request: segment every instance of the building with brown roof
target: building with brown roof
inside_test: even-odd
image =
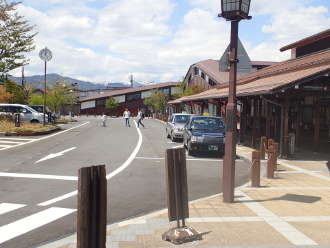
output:
[[[118,116],[122,114],[125,108],[129,109],[134,116],[137,113],[138,109],[144,109],[145,112],[149,112],[147,108],[143,103],[144,99],[152,95],[152,90],[158,90],[162,92],[170,99],[171,99],[173,95],[179,92],[179,82],[165,82],[167,83],[150,84],[143,86],[112,91],[106,92],[105,93],[80,99],[80,114],[93,115],[100,115],[104,113],[108,115],[114,116]],[[114,98],[119,104],[119,107],[115,110],[111,111],[107,110],[105,106],[107,101],[110,97]]]
[[[229,51],[229,45],[219,60],[209,59],[198,62],[191,65],[188,70],[184,79],[184,83],[187,85],[192,85],[196,84],[201,85],[206,89],[212,88],[223,84],[227,82],[229,78],[229,59],[228,55]],[[243,45],[239,39],[238,42],[238,59],[239,61],[237,66],[238,78],[244,75],[266,67],[276,64],[276,62],[260,61],[251,61]]]
[[[330,151],[330,41],[330,32],[327,30],[287,46],[280,50],[284,51],[290,49],[294,50],[294,58],[239,77],[237,84],[238,107],[240,119],[240,140],[257,147],[260,136],[264,135],[275,140],[280,143],[282,154],[287,155],[293,152],[289,145],[295,136],[295,144],[302,149],[309,149]],[[228,94],[228,82],[199,94],[169,102],[175,112],[183,110],[200,114],[207,112],[208,114],[225,116],[225,110]]]

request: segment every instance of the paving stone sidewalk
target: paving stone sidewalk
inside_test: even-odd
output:
[[[187,221],[187,225],[192,227],[203,234],[203,240],[179,245],[174,245],[161,239],[163,233],[176,224],[169,224],[167,217],[167,210],[163,210],[144,216],[108,226],[107,233],[107,248],[165,248],[174,247],[225,248],[253,248],[274,247],[278,248],[295,247],[330,247],[330,176],[328,166],[329,161],[305,161],[283,160],[279,159],[278,170],[274,179],[261,178],[261,188],[252,188],[248,185],[235,189],[235,202],[231,204],[223,203],[221,194],[196,201],[190,203],[190,217]],[[75,235],[41,247],[44,248],[71,248],[76,247],[75,240]],[[237,153],[247,159],[251,158],[252,149],[244,146],[237,146]]]

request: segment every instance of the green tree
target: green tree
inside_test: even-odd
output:
[[[144,104],[149,107],[156,111],[163,113],[165,112],[166,107],[168,99],[164,93],[158,90],[154,90],[152,93],[152,95],[144,100]]]
[[[74,94],[74,87],[64,82],[57,82],[47,93],[47,100],[46,98],[47,105],[51,110],[55,112],[59,112],[60,107],[64,106],[66,104],[73,104],[76,100],[76,98]]]
[[[5,84],[4,85],[6,89],[6,91],[13,95],[12,96],[11,100],[10,98],[10,103],[24,104],[26,103],[26,99],[24,89],[20,86],[15,83],[15,82],[6,79],[5,81],[4,79]]]
[[[202,92],[206,90],[205,89],[202,85],[197,84],[193,84],[195,85],[188,86],[185,88],[182,94],[182,96],[188,96],[197,94]]]
[[[29,105],[43,105],[44,99],[42,95],[34,94],[33,93],[30,97],[29,101]]]
[[[32,33],[34,26],[31,26],[28,21],[24,19],[24,17],[18,14],[16,10],[17,6],[20,2],[14,1],[8,4],[6,0],[0,0],[0,81],[4,81],[8,73],[12,70],[27,64],[29,60],[23,55],[35,49],[33,42],[36,33]]]
[[[110,98],[106,100],[106,107],[109,111],[116,110],[114,109],[118,108],[119,104],[113,97],[110,97]]]

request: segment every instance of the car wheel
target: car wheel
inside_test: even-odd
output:
[[[37,120],[31,120],[30,122],[35,124],[40,122]]]

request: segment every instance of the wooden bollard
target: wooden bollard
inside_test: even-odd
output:
[[[86,167],[79,169],[78,188],[78,202],[77,225],[77,248],[106,248],[106,237],[107,207],[107,186],[105,165],[100,165],[98,166]]]
[[[251,177],[251,186],[254,187],[260,187],[260,152],[258,151],[253,151],[252,154],[252,160]]]
[[[267,142],[267,138],[266,136],[262,136],[260,142],[260,159],[264,159],[263,160],[265,159],[266,146]]]
[[[272,145],[268,147],[268,153],[267,170],[267,178],[274,178],[274,161],[275,163],[274,156],[275,156],[274,151],[274,146]]]
[[[276,142],[275,141],[273,145],[274,147],[274,155],[275,153],[274,160],[274,170],[277,170],[277,161],[279,154],[279,144]]]

